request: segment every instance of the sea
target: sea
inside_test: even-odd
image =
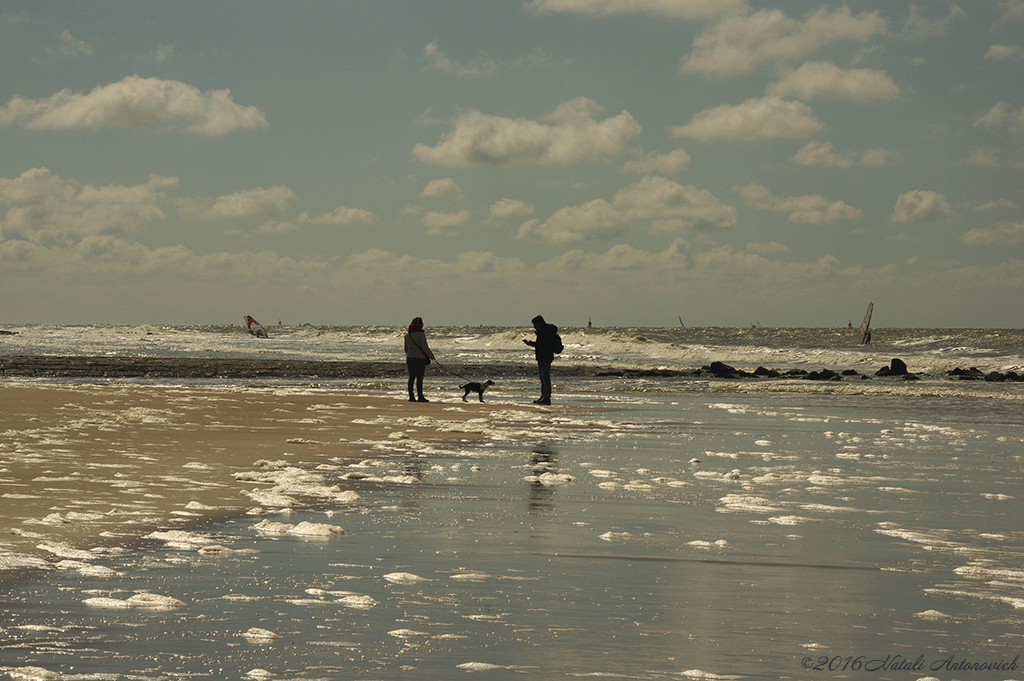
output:
[[[389,437],[367,444],[365,460],[329,459],[303,473],[358,494],[358,504],[327,500],[152,534],[141,545],[89,559],[90,569],[40,569],[0,588],[0,672],[16,679],[162,680],[179,679],[702,679],[1024,679],[1024,382],[1003,379],[1024,373],[1024,331],[1007,329],[875,329],[869,346],[851,328],[561,328],[565,350],[555,363],[553,405],[539,406],[528,327],[427,327],[428,341],[438,360],[428,368],[426,387],[434,419],[456,410],[479,440],[441,443],[420,440],[406,432],[418,416],[388,422]],[[9,325],[0,340],[0,356],[210,357],[401,363],[402,327],[268,326],[269,338],[255,339],[238,326],[125,326]],[[278,390],[406,398],[403,377],[260,379]],[[4,378],[28,383],[123,382],[202,387],[253,382],[249,379]],[[746,371],[776,369],[779,378],[719,379],[697,370],[718,361]],[[490,378],[486,410],[462,399],[461,382]],[[843,373],[840,380],[815,381],[791,370]],[[894,359],[905,361],[909,376],[878,375]],[[596,376],[567,371],[575,367],[607,368]]]

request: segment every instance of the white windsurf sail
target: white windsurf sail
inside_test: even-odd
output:
[[[250,334],[260,338],[269,338],[268,334],[264,327],[251,316],[246,315],[244,318],[246,322],[247,329]]]
[[[870,302],[860,328],[859,326],[860,340],[861,344],[866,344],[870,343],[871,337],[870,326],[873,310],[873,302]]]

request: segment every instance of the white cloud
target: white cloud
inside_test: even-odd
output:
[[[755,242],[750,242],[746,245],[745,250],[752,253],[757,253],[768,254],[789,252],[789,248],[785,245],[774,242],[766,244]]]
[[[0,111],[0,126],[19,124],[30,129],[84,129],[160,127],[207,135],[222,135],[241,129],[256,129],[268,126],[263,113],[253,106],[244,107],[234,103],[229,90],[200,91],[194,87],[181,82],[133,75],[113,84],[97,87],[86,95],[65,89],[45,99],[33,100],[15,96]]]
[[[839,154],[830,142],[824,142],[810,141],[796,153],[793,158],[794,163],[802,166],[826,168],[845,168],[853,166],[858,162],[854,153]]]
[[[520,200],[508,198],[504,198],[495,202],[490,206],[489,213],[490,217],[494,219],[502,219],[527,215],[531,214],[535,211],[535,207]]]
[[[1002,166],[1000,158],[1000,150],[995,148],[978,148],[973,150],[961,161],[961,165],[978,168],[998,168]]]
[[[430,181],[422,191],[421,196],[431,198],[452,198],[459,199],[463,198],[462,190],[452,178],[444,178]]]
[[[263,234],[280,235],[292,233],[300,229],[299,225],[293,222],[276,220],[269,220],[257,229],[257,232]]]
[[[358,285],[376,287],[381,283],[388,282],[388,297],[405,289],[408,272],[417,272],[417,277],[423,280],[448,281],[462,281],[463,275],[472,274],[496,275],[501,278],[508,277],[508,282],[520,278],[524,270],[523,264],[517,258],[503,258],[491,252],[469,252],[457,254],[451,263],[430,259],[423,259],[379,249],[372,249],[347,257],[342,267],[345,280]],[[467,285],[474,287],[479,285],[480,280],[470,280]]]
[[[810,141],[793,156],[793,162],[800,166],[826,168],[848,168],[861,164],[865,166],[881,166],[889,164],[895,156],[893,152],[883,149],[868,149],[858,156],[855,152],[838,153],[830,142]]]
[[[991,45],[986,53],[985,58],[988,61],[1024,61],[1024,47],[1015,45],[998,44]]]
[[[1015,223],[1003,223],[991,228],[980,228],[969,231],[962,236],[962,243],[967,246],[1014,245],[1024,243],[1024,221]]]
[[[954,4],[950,8],[949,13],[943,17],[926,17],[921,14],[917,5],[911,4],[908,18],[903,29],[904,36],[917,40],[924,40],[941,37],[945,35],[954,21],[968,16],[960,7]]]
[[[538,120],[516,119],[487,115],[475,110],[459,116],[452,131],[444,136],[435,148],[417,143],[412,156],[423,163],[452,166],[475,165],[512,165],[526,163],[551,164],[568,164],[573,162],[606,160],[619,154],[627,143],[640,133],[641,126],[626,110],[613,117],[598,121],[593,117],[603,109],[587,98],[579,97],[559,105],[554,112]]]
[[[560,209],[543,222],[533,219],[521,224],[519,238],[538,238],[549,243],[566,244],[587,240],[615,238],[624,234],[632,223],[647,223],[656,232],[670,233],[694,229],[720,229],[734,226],[737,216],[735,208],[722,203],[708,191],[682,185],[662,177],[647,177],[618,191],[610,203],[602,199]]]
[[[322,282],[330,276],[332,267],[324,262],[295,260],[270,252],[212,253],[199,256],[183,246],[151,248],[110,235],[90,235],[73,244],[49,247],[23,241],[0,242],[0,276],[39,274],[37,287],[52,286],[59,297],[72,282],[75,289],[87,292],[81,299],[102,298],[98,293],[114,286],[124,290],[124,296],[118,296],[116,306],[122,306],[125,297],[134,296],[164,310],[173,309],[180,304],[188,307],[181,312],[189,319],[197,310],[211,304],[217,308],[236,291],[239,303],[251,301],[261,287],[266,286],[268,296],[281,288],[292,291],[301,290],[310,282]],[[218,296],[209,296],[210,290],[217,290]],[[175,281],[173,288],[167,285],[167,281]],[[252,272],[259,272],[261,277],[253,277]]]
[[[1024,132],[1024,107],[1016,111],[1009,103],[1001,102],[993,107],[984,115],[979,118],[975,123],[975,127],[1007,127],[1012,132]]]
[[[819,195],[811,195],[783,198],[773,196],[769,190],[763,186],[754,184],[734,188],[747,204],[759,209],[775,212],[788,213],[788,221],[796,223],[821,225],[829,224],[844,220],[858,219],[863,215],[862,211],[849,205],[842,201],[834,201]]]
[[[531,0],[526,7],[541,13],[552,13],[557,12],[583,14],[593,16],[607,16],[627,14],[646,14],[688,20],[710,20],[730,13],[748,10],[748,0]]]
[[[453,61],[441,52],[435,39],[423,49],[423,56],[431,69],[459,76],[476,76],[493,74],[497,68],[496,64],[491,60],[479,60],[469,65],[461,65]]]
[[[299,216],[298,221],[301,224],[332,225],[346,225],[359,223],[366,224],[372,223],[376,217],[369,211],[341,206],[339,206],[329,213],[322,213],[313,217],[304,212]]]
[[[55,58],[72,58],[87,57],[92,55],[92,47],[84,41],[74,38],[69,30],[65,30],[57,35],[58,41],[58,46],[55,51],[51,51],[51,55]]]
[[[519,239],[537,237],[549,243],[566,244],[591,239],[601,239],[617,237],[625,232],[626,221],[623,214],[606,201],[599,199],[580,205],[565,207],[557,211],[542,224],[535,218],[522,224],[519,231]]]
[[[178,178],[153,175],[146,184],[132,186],[110,185],[97,187],[92,185],[79,186],[50,173],[47,168],[34,168],[13,179],[0,178],[0,205],[9,206],[0,225],[0,236],[5,239],[19,239],[46,244],[65,244],[75,242],[90,234],[112,234],[133,232],[146,223],[163,220],[165,215],[160,205],[166,201],[164,189],[177,184]]]
[[[865,166],[874,167],[888,165],[893,162],[899,160],[897,154],[891,151],[880,148],[875,149],[869,149],[864,151],[861,156],[861,161]]]
[[[789,72],[778,81],[767,87],[766,94],[778,97],[792,97],[803,100],[819,97],[847,100],[863,104],[876,101],[896,99],[899,95],[899,89],[893,81],[885,72],[872,69],[842,69],[829,62],[806,62],[799,68]]]
[[[663,156],[653,152],[635,158],[624,163],[621,169],[622,173],[648,175],[675,175],[685,172],[691,160],[690,156],[684,149],[676,149]]]
[[[781,63],[803,59],[818,49],[830,44],[842,41],[864,42],[885,32],[886,24],[878,12],[865,12],[854,16],[847,6],[834,10],[821,8],[810,13],[802,20],[789,19],[779,9],[765,9],[749,14],[738,14],[729,16],[707,28],[695,38],[693,51],[681,60],[683,71],[724,77],[741,75],[752,72],[762,62]]]
[[[998,25],[1020,21],[1024,21],[1024,0],[999,0],[1000,16],[997,26]]]
[[[558,277],[578,282],[582,279],[588,288],[597,288],[603,284],[612,288],[618,288],[629,282],[632,275],[648,278],[662,278],[665,273],[685,271],[692,266],[693,260],[688,242],[678,238],[663,252],[653,252],[635,248],[626,244],[618,244],[611,247],[604,253],[591,253],[578,250],[571,250],[539,265],[537,269],[547,276]]]
[[[736,223],[737,213],[734,207],[724,204],[710,192],[691,186],[684,186],[662,177],[650,176],[616,192],[613,201],[615,207],[623,211],[626,219],[632,221],[651,221],[655,231],[670,232],[694,229],[722,229],[730,227]]]
[[[517,58],[512,64],[513,68],[527,71],[540,68],[548,65],[554,62],[553,57],[542,48],[537,47],[530,52]]]
[[[897,222],[917,222],[938,220],[951,215],[951,210],[945,197],[941,194],[932,191],[922,190],[915,190],[899,195],[892,219]]]
[[[16,26],[28,22],[31,15],[27,10],[23,10],[17,14],[5,13],[0,14],[0,26]]]
[[[442,230],[466,224],[470,219],[470,215],[468,211],[464,209],[456,213],[440,212],[428,212],[422,219],[423,224],[432,230]]]
[[[822,130],[823,126],[814,116],[813,110],[802,102],[786,101],[776,97],[765,97],[760,99],[752,98],[738,105],[722,105],[706,109],[699,113],[686,125],[673,127],[670,132],[673,137],[686,137],[704,141],[749,141],[771,139],[808,137]]]
[[[1000,209],[1014,209],[1018,207],[1014,202],[1006,199],[996,199],[998,200],[988,201],[977,206],[972,210],[979,211],[984,211]]]
[[[295,199],[297,195],[287,186],[278,186],[269,189],[259,188],[241,191],[219,197],[214,201],[210,210],[211,215],[222,217],[242,218],[255,217],[271,217],[280,215],[284,213],[291,201]]]
[[[160,45],[151,53],[150,58],[157,63],[163,63],[168,61],[173,58],[175,50],[174,45]]]

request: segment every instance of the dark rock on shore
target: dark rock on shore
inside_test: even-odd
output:
[[[962,380],[980,380],[984,378],[985,374],[975,367],[964,369],[958,367],[947,372],[947,375]]]
[[[309,380],[395,378],[408,375],[405,362],[373,361],[322,361],[217,357],[180,357],[0,356],[0,376],[47,378],[88,378],[281,379]],[[716,361],[700,368],[681,370],[660,368],[648,369],[624,369],[609,367],[554,365],[553,374],[563,377],[668,378],[713,378],[727,380],[788,378],[821,381],[840,381],[848,377],[871,378],[852,369],[837,372],[828,368],[812,371],[793,369],[785,371],[758,366],[753,372],[738,369],[723,362]],[[535,375],[535,364],[527,363],[488,366],[443,364],[430,377],[439,384],[448,381],[463,382],[468,375],[473,380],[506,376],[524,377]],[[945,374],[952,379],[1024,382],[1024,375],[1013,371],[984,373],[976,367],[952,369]],[[909,372],[906,363],[894,358],[889,365],[879,369],[873,376],[919,380],[919,376]]]
[[[707,373],[717,378],[723,378],[730,379],[754,377],[754,374],[736,368],[719,361],[715,361],[708,365],[700,368],[702,373]]]
[[[884,377],[886,376],[901,377],[905,380],[919,380],[918,376],[908,371],[906,363],[902,360],[897,358],[893,358],[888,366],[884,366],[877,371],[874,375]]]
[[[190,357],[176,358],[152,357],[32,356],[0,356],[0,376],[51,378],[254,379],[295,379],[308,380],[396,378],[408,375],[405,362],[373,361],[323,361],[213,357]],[[494,365],[459,365],[446,363],[431,371],[431,380],[437,383],[446,381],[465,382],[464,376],[477,378],[508,376],[534,376],[536,364]],[[552,373],[562,377],[585,376],[654,377],[691,376],[692,372],[663,369],[638,370],[556,365]]]
[[[841,375],[827,368],[820,371],[813,371],[808,373],[803,377],[807,380],[817,380],[824,381],[822,380],[838,381],[842,379]]]
[[[995,371],[985,373],[975,367],[964,369],[959,367],[947,372],[948,376],[961,380],[984,380],[990,382],[1019,382],[1024,381],[1024,376],[1014,371],[1009,371],[1004,373]]]

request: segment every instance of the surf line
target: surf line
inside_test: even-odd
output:
[[[637,562],[695,563],[729,566],[745,566],[814,569],[835,570],[873,571],[884,571],[887,569],[879,566],[812,564],[745,560],[724,560],[705,558],[682,558],[647,556],[615,556],[605,555],[532,552],[528,555],[558,558],[601,560],[613,560]]]

